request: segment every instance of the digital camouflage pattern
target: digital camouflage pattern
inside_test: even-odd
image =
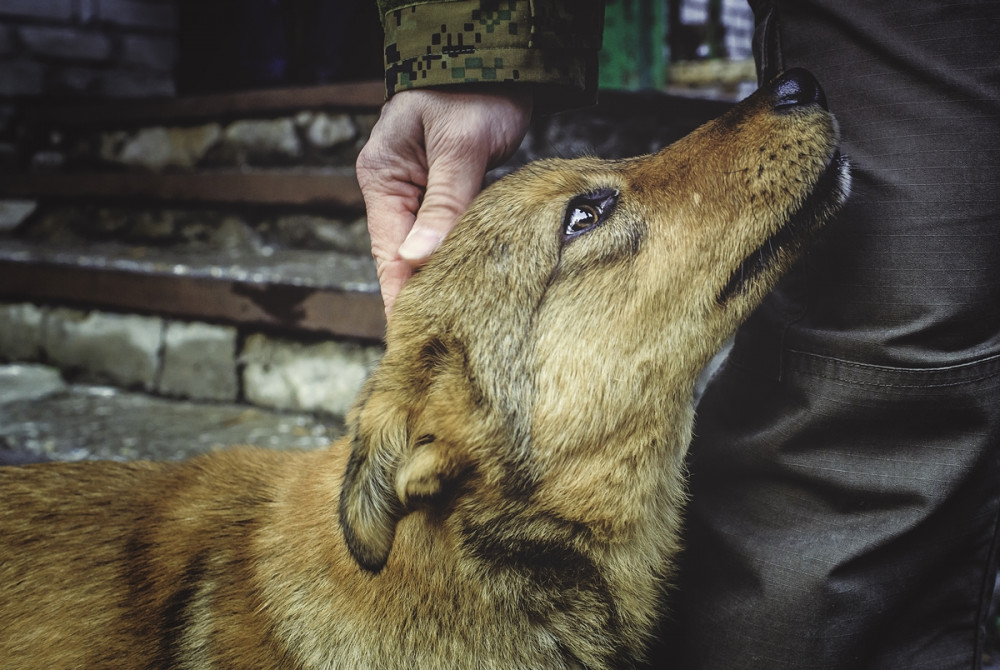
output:
[[[601,45],[604,4],[602,0],[450,0],[404,4],[398,0],[380,0],[385,37],[386,96],[411,88],[457,84],[517,82],[537,85],[536,105],[544,110],[564,108],[591,103],[597,89],[597,54]]]

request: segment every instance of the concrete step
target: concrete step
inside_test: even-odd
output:
[[[325,86],[201,96],[171,100],[36,106],[10,121],[22,138],[15,167],[0,176],[0,299],[145,313],[339,337],[379,341],[384,329],[384,318],[363,218],[364,205],[352,165],[374,122],[384,93],[380,81]]]
[[[110,384],[123,389],[136,390],[165,397],[210,402],[240,402],[269,409],[322,413],[343,418],[383,351],[380,344],[317,336],[290,338],[272,332],[203,321],[185,321],[154,314],[124,314],[91,309],[43,306],[27,303],[0,303],[0,361],[51,365],[68,380],[89,384]]]
[[[305,206],[361,211],[364,204],[353,168],[304,171],[266,171],[251,173],[224,171],[206,171],[190,174],[164,174],[100,172],[50,174],[26,174],[5,176],[2,182],[3,196],[14,199],[139,200],[180,203],[219,203],[244,205]]]
[[[0,301],[27,301],[79,305],[122,311],[153,313],[176,318],[222,321],[239,326],[262,326],[372,341],[380,340],[384,332],[384,313],[372,259],[338,252],[295,249],[270,250],[267,254],[246,250],[197,251],[130,245],[117,242],[99,242],[84,246],[0,238]]]
[[[104,101],[54,105],[44,104],[26,107],[26,115],[37,124],[48,127],[119,126],[134,126],[156,122],[171,122],[182,121],[194,123],[214,118],[272,115],[305,109],[333,109],[366,110],[376,109],[383,103],[385,90],[383,81],[349,82],[315,86],[265,89],[192,96],[170,99],[148,99]]]
[[[115,460],[149,459],[158,460],[177,460],[232,445],[249,444],[276,449],[309,449],[323,447],[343,434],[343,424],[339,420],[311,413],[274,411],[235,403],[202,403],[161,398],[111,387],[67,383],[56,369],[40,365],[0,365],[0,465],[46,460],[110,459]]]

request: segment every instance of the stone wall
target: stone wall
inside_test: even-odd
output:
[[[0,5],[0,169],[11,169],[16,165],[19,139],[11,123],[23,101],[44,98],[67,99],[106,99],[168,97],[175,94],[173,70],[177,57],[176,33],[177,21],[174,0],[1,0]]]
[[[175,36],[177,19],[173,0],[3,0],[0,4],[0,96],[129,97],[170,96],[174,94],[173,67],[177,57]]]
[[[69,381],[113,386],[155,396],[213,403],[241,403],[259,407],[343,417],[383,349],[371,341],[328,338],[292,327],[264,332],[255,323],[208,316],[198,322],[156,313],[116,313],[95,301],[49,302],[14,296],[0,303],[0,363],[39,363],[55,367]],[[0,251],[59,255],[59,261],[81,267],[114,267],[138,273],[185,268],[190,273],[219,270],[226,280],[246,279],[263,292],[273,285],[369,285],[376,282],[364,214],[356,205],[260,203],[251,196],[239,201],[108,197],[41,197],[29,199],[0,198]],[[125,121],[60,125],[18,115],[9,124],[17,140],[7,164],[15,171],[48,177],[101,176],[110,180],[125,175],[155,179],[184,175],[197,179],[225,175],[341,177],[349,173],[378,115],[373,105],[338,108],[333,107],[265,109],[205,115],[156,116],[152,123],[139,116]]]
[[[263,119],[237,119],[226,122],[211,122],[194,126],[154,126],[128,130],[97,131],[77,136],[74,147],[66,147],[78,168],[96,167],[135,168],[156,171],[168,170],[178,172],[202,169],[260,169],[295,166],[301,168],[351,166],[376,119],[374,114],[329,113],[317,110]]]
[[[260,332],[243,333],[229,325],[177,321],[156,316],[112,313],[20,303],[0,303],[0,362],[43,363],[59,369],[68,380],[134,389],[167,397],[216,402],[243,402],[272,409],[315,412],[343,418],[372,368],[381,357],[381,346],[347,341],[296,341]]]

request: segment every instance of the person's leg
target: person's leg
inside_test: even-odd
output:
[[[785,67],[804,66],[817,76],[841,125],[844,149],[854,164],[854,192],[845,210],[829,225],[823,239],[738,333],[731,357],[702,398],[691,453],[691,501],[679,589],[672,594],[670,645],[662,657],[680,668],[934,668],[975,668],[995,568],[1000,481],[1000,53],[1000,2],[822,0],[775,3],[781,54]]]

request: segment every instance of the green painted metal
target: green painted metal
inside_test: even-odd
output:
[[[637,90],[663,87],[666,81],[668,60],[667,37],[667,0],[608,0],[605,11],[605,23],[603,47],[599,54],[600,71],[599,86],[605,89]]]

